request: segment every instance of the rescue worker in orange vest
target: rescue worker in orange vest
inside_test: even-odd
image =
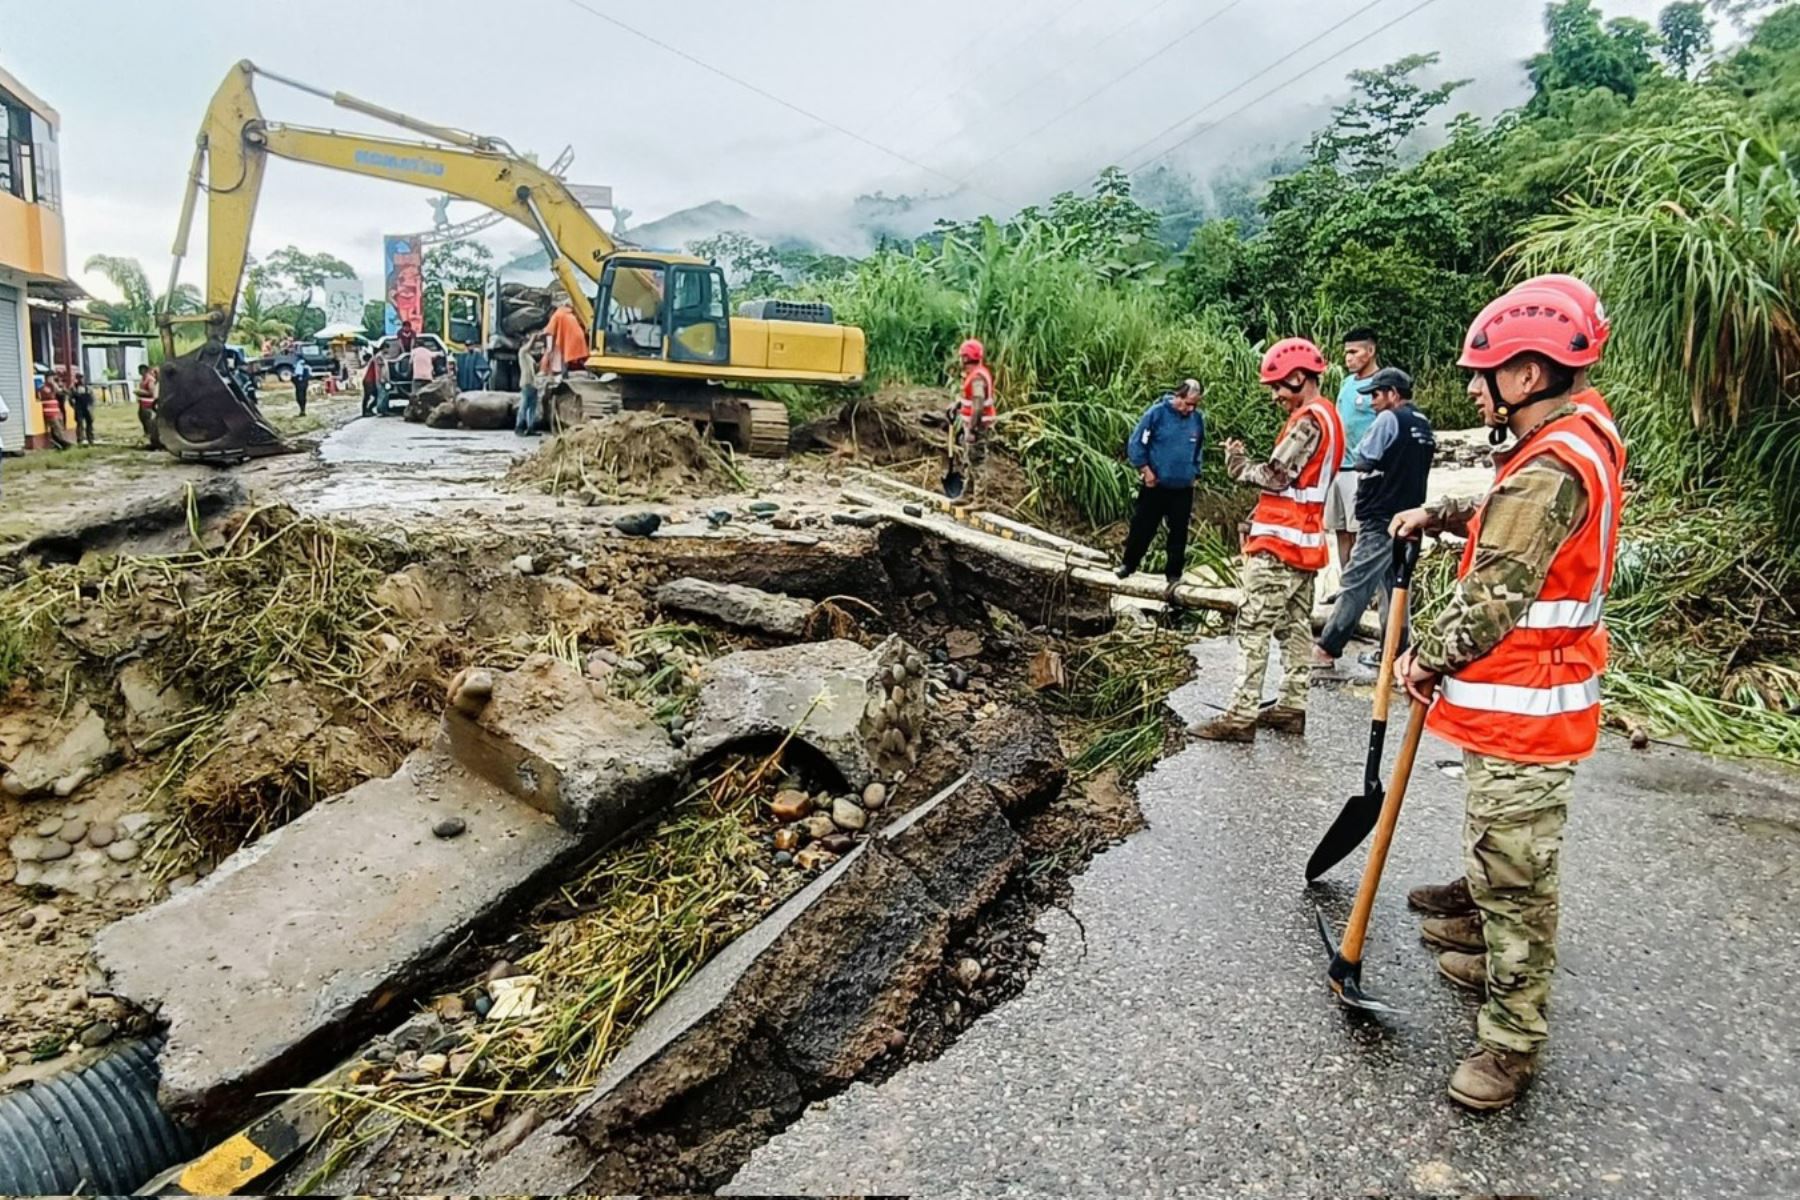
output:
[[[69,448],[71,444],[64,422],[63,391],[53,374],[45,377],[43,384],[38,393],[41,411],[46,433],[53,447],[59,451]]]
[[[160,449],[160,444],[155,422],[156,376],[151,366],[145,363],[139,364],[135,393],[139,421],[150,449]]]
[[[1481,501],[1450,499],[1396,515],[1390,528],[1399,538],[1444,531],[1467,534],[1456,587],[1440,616],[1395,665],[1396,675],[1419,701],[1433,703],[1426,728],[1463,749],[1466,802],[1464,876],[1450,884],[1414,889],[1411,905],[1439,915],[1424,922],[1424,940],[1440,949],[1439,970],[1453,983],[1485,994],[1474,1048],[1448,1083],[1451,1099],[1476,1110],[1512,1105],[1534,1076],[1545,1039],[1559,909],[1559,855],[1576,762],[1593,754],[1599,731],[1601,680],[1609,649],[1601,608],[1612,577],[1621,512],[1623,452],[1599,394],[1579,388],[1605,342],[1596,314],[1564,287],[1539,281],[1502,296],[1474,320],[1460,362],[1474,373],[1468,390],[1500,441],[1509,430],[1514,444],[1495,453],[1496,482]]]
[[[961,495],[951,498],[964,506],[975,502],[978,474],[985,460],[990,433],[997,416],[993,374],[985,363],[985,348],[981,341],[971,338],[962,343],[959,354],[964,370],[960,399],[954,406],[951,426],[953,467],[959,466],[964,483]]]
[[[1312,640],[1311,620],[1317,572],[1327,564],[1324,501],[1344,455],[1345,432],[1335,404],[1321,395],[1319,383],[1329,367],[1317,346],[1310,341],[1294,337],[1275,343],[1264,357],[1259,377],[1289,416],[1270,460],[1250,463],[1241,440],[1224,442],[1226,472],[1232,479],[1263,489],[1251,518],[1241,576],[1242,601],[1237,620],[1237,638],[1242,661],[1229,707],[1220,717],[1189,727],[1191,736],[1213,741],[1252,742],[1258,725],[1286,732],[1304,733]],[[1284,675],[1277,704],[1265,712],[1259,708],[1271,637],[1280,644]]]

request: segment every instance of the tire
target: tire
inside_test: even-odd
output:
[[[276,378],[284,385],[291,384],[294,375],[293,368],[288,365],[282,365],[275,369]]]

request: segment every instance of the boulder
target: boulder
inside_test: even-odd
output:
[[[844,639],[729,654],[707,666],[691,719],[690,750],[697,759],[705,759],[739,744],[770,745],[789,735],[826,757],[848,787],[859,791],[880,774],[904,768],[916,760],[924,713],[924,678],[904,670],[909,647],[896,635],[871,650]]]
[[[608,696],[603,685],[588,679],[579,668],[547,655],[534,655],[513,672],[491,672],[484,704],[447,705],[440,732],[440,744],[461,766],[553,817],[564,828],[584,836],[613,836],[631,827],[660,800],[677,792],[686,762],[667,732],[637,705]]]
[[[718,583],[685,576],[664,584],[655,593],[655,601],[663,607],[704,615],[733,626],[790,638],[801,637],[814,606],[811,602],[738,584]]]
[[[23,747],[0,777],[0,788],[14,797],[28,797],[48,792],[64,798],[89,779],[100,773],[118,753],[109,737],[103,718],[84,701],[77,701],[63,722]]]
[[[432,413],[456,400],[458,393],[454,375],[446,374],[430,381],[422,387],[415,387],[410,394],[403,418],[409,422],[430,424],[429,419]]]
[[[475,391],[459,394],[454,401],[457,420],[463,428],[474,430],[499,430],[512,428],[514,424],[514,410],[519,398],[515,393],[495,391]]]

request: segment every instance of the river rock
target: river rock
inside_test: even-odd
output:
[[[812,809],[811,798],[804,792],[788,789],[777,793],[771,805],[771,812],[775,819],[784,823],[797,821],[808,815]]]
[[[90,845],[97,848],[104,848],[116,840],[117,834],[115,826],[109,822],[96,822],[89,829],[87,839]]]
[[[517,398],[513,393],[494,391],[475,391],[458,394],[453,402],[456,420],[463,428],[471,430],[499,430],[512,428],[514,423],[514,405]],[[433,381],[433,387],[442,382],[445,377]],[[452,390],[455,386],[453,379],[449,385]]]
[[[38,838],[53,838],[57,836],[65,822],[64,818],[52,816],[39,822],[33,831]]]
[[[814,605],[810,602],[748,586],[685,577],[663,584],[655,593],[656,602],[661,606],[708,616],[730,625],[788,638],[802,637]]]
[[[429,418],[440,409],[445,409],[437,427],[449,427],[455,423],[456,413],[454,407],[446,408],[454,403],[457,397],[457,389],[454,374],[448,373],[411,388],[403,418],[406,422],[431,424]]]
[[[36,861],[43,862],[57,861],[69,857],[73,851],[73,847],[59,838],[52,838],[40,840]]]
[[[794,857],[793,853],[784,850],[775,852],[773,859],[774,865],[781,867],[785,867],[790,865],[794,862]]]
[[[63,821],[56,834],[59,839],[72,845],[79,843],[88,835],[90,824],[86,819],[78,818]]]
[[[137,812],[122,815],[116,823],[118,831],[127,837],[138,837],[156,821],[156,814],[147,812]]]
[[[879,782],[872,782],[862,791],[862,805],[866,810],[875,811],[883,807],[887,798],[887,786]]]
[[[124,732],[132,747],[140,754],[149,754],[170,743],[177,736],[181,719],[193,706],[192,699],[178,688],[164,684],[152,667],[141,658],[125,664],[118,675],[118,688],[125,707]]]
[[[982,639],[971,630],[958,628],[950,630],[945,636],[944,647],[950,660],[961,660],[978,657],[984,650]]]
[[[810,846],[798,852],[795,858],[795,864],[802,870],[810,871],[824,866],[836,860],[837,856],[817,846]]]
[[[105,852],[108,858],[116,862],[127,862],[137,857],[140,851],[139,843],[133,839],[126,839],[115,841],[105,848]]]
[[[774,850],[791,852],[799,848],[801,832],[797,827],[789,826],[776,831],[773,837]]]
[[[820,840],[819,847],[831,853],[841,855],[847,853],[855,847],[855,838],[849,833],[836,833]]]
[[[847,798],[841,798],[834,802],[830,820],[840,828],[852,832],[861,830],[867,826],[867,815],[861,807]]]
[[[101,1020],[92,1023],[81,1030],[78,1039],[82,1046],[91,1048],[100,1046],[112,1040],[115,1034],[115,1027],[109,1021]]]
[[[522,554],[511,560],[511,567],[521,575],[529,576],[535,573],[535,565],[533,557],[529,554]]]
[[[435,837],[442,839],[450,839],[460,836],[466,829],[466,823],[461,817],[448,817],[435,823],[432,830]]]
[[[820,840],[837,832],[837,827],[830,816],[825,814],[815,814],[802,821],[801,828],[809,840]]]
[[[966,991],[974,988],[982,975],[982,967],[979,961],[971,957],[965,957],[958,961],[955,971],[958,982]]]

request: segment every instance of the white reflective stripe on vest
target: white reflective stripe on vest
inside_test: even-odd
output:
[[[1301,503],[1308,503],[1321,504],[1325,501],[1328,490],[1327,486],[1317,486],[1312,488],[1302,489],[1291,487],[1275,494],[1287,499]]]
[[[1601,699],[1601,682],[1597,676],[1586,681],[1539,689],[1513,685],[1469,682],[1446,676],[1440,683],[1439,691],[1445,700],[1462,708],[1531,717],[1552,717],[1585,711],[1599,704]]]
[[[1590,418],[1601,427],[1616,441],[1623,443],[1623,438],[1615,423],[1593,406],[1585,404],[1575,405],[1576,411]]]
[[[1601,621],[1604,604],[1604,597],[1586,600],[1537,601],[1532,603],[1520,624],[1520,628],[1545,629],[1577,629],[1593,627]]]
[[[1306,548],[1322,548],[1325,544],[1324,533],[1306,533],[1286,526],[1255,522],[1250,525],[1250,538],[1270,537]]]

